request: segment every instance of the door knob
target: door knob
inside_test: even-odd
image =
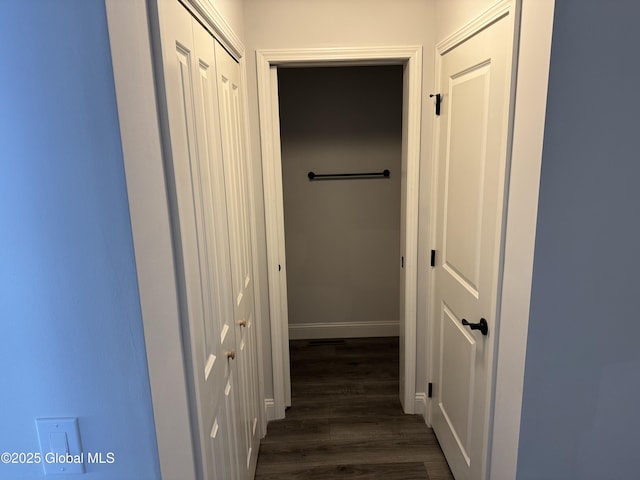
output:
[[[247,323],[247,321],[243,319],[238,321],[238,325],[242,327],[246,327]]]
[[[467,319],[462,319],[462,324],[465,326],[469,326],[471,330],[480,330],[480,331],[484,337],[488,334],[488,324],[486,320],[487,319],[481,318],[479,322],[477,323],[471,323],[466,320]]]
[[[235,351],[228,351],[226,354],[227,358],[232,360],[235,359]]]

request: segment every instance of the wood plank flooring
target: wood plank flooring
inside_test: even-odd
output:
[[[290,345],[292,394],[292,407],[286,411],[286,419],[269,423],[267,433],[260,448],[255,480],[303,479],[308,480],[342,479],[373,480],[453,480],[452,476],[432,430],[426,427],[420,415],[403,415],[398,396],[399,347],[397,338],[367,338],[363,339],[292,341]]]

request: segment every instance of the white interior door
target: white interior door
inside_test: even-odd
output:
[[[216,64],[221,126],[227,202],[228,206],[228,223],[230,228],[231,266],[233,283],[234,323],[236,331],[237,347],[236,351],[240,386],[238,391],[237,413],[239,422],[240,446],[239,454],[241,471],[239,478],[250,479],[254,476],[257,459],[259,440],[258,426],[259,406],[256,345],[256,334],[254,324],[254,303],[250,229],[250,218],[248,188],[247,160],[245,152],[245,136],[241,94],[242,96],[240,67],[221,45],[216,42]]]
[[[166,94],[169,146],[171,160],[168,166],[171,190],[179,282],[181,289],[181,312],[188,339],[187,351],[191,359],[191,377],[193,384],[194,428],[199,440],[198,465],[205,479],[233,479],[239,477],[235,399],[237,378],[234,357],[236,346],[236,330],[233,320],[226,199],[224,193],[224,176],[218,118],[214,41],[212,36],[177,2],[160,2],[158,11],[161,23],[163,69]]]
[[[433,427],[454,475],[457,480],[485,478],[495,325],[507,137],[509,61],[512,43],[509,20],[503,18],[441,56],[440,87],[442,98],[437,159],[436,247],[439,259],[435,271],[433,357],[434,373],[432,411]],[[485,335],[477,324],[474,329],[464,323],[478,324],[485,321],[488,329]]]

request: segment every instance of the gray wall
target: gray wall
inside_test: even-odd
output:
[[[279,88],[289,315],[292,337],[305,338],[313,331],[294,328],[314,323],[325,324],[399,322],[400,178],[402,138],[402,66],[375,67],[279,69]],[[310,170],[318,173],[383,171],[391,170],[390,179],[309,181],[307,174]],[[379,334],[374,325],[356,330],[336,329],[319,333],[324,337],[339,337],[343,335],[370,336]],[[395,330],[386,328],[382,333]]]
[[[640,257],[640,122],[640,62],[638,58],[640,4],[634,1],[564,0],[556,3],[539,207],[518,464],[518,479],[636,479],[640,471],[640,413],[638,407],[640,395],[640,317],[638,313]]]

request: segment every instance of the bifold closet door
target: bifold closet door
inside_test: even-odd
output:
[[[237,365],[239,355],[236,336],[237,324],[234,320],[228,224],[216,83],[214,38],[177,2],[158,2],[164,86],[166,98],[165,140],[168,182],[171,193],[172,217],[181,306],[181,318],[185,332],[185,350],[189,358],[194,410],[191,414],[198,443],[196,457],[203,478],[221,480],[244,478],[244,455],[236,410],[239,398]]]
[[[248,166],[246,154],[240,67],[217,41],[215,48],[219,107],[225,172],[231,253],[231,265],[233,285],[234,315],[236,330],[238,377],[239,381],[237,417],[239,421],[239,432],[241,440],[240,458],[241,478],[246,479],[253,478],[256,466],[259,442],[258,419],[260,406],[258,388],[256,335],[254,321],[254,304],[250,218],[250,208],[248,186]]]

